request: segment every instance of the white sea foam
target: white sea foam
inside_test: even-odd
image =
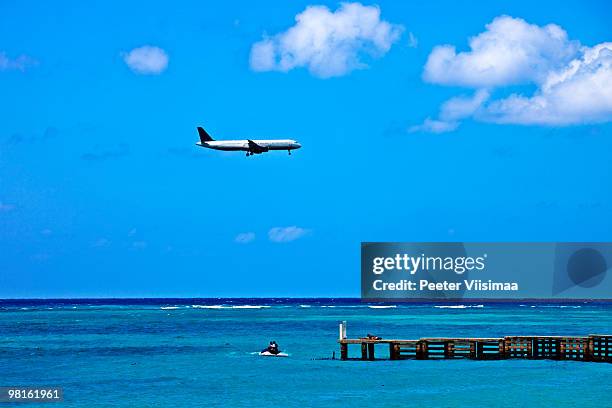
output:
[[[195,309],[206,309],[221,310],[244,309],[261,309],[273,307],[268,305],[192,305],[191,307]]]
[[[379,305],[373,306],[375,305],[369,305],[368,308],[375,309],[381,309],[396,308],[396,306],[394,305]]]
[[[229,310],[236,309],[262,309],[269,308],[272,306],[264,305],[214,305],[212,306],[206,306],[202,308],[213,309],[225,309]]]
[[[309,308],[312,306],[310,305],[299,305],[299,307],[304,308]]]
[[[220,309],[227,308],[226,306],[220,305],[192,305],[192,308],[207,309]]]
[[[237,305],[235,306],[231,306],[232,309],[258,309],[269,308],[272,306],[262,305]]]
[[[483,305],[437,305],[433,306],[436,308],[451,309],[457,309],[476,308],[482,308],[485,306]]]
[[[160,309],[165,310],[172,310],[179,309],[179,307],[175,306],[164,306],[160,307]]]

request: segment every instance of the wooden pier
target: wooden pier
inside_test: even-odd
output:
[[[497,338],[421,338],[417,340],[384,339],[368,337],[351,339],[346,337],[346,322],[341,322],[340,327],[340,335],[339,339],[341,360],[349,360],[348,348],[349,344],[361,344],[361,360],[375,360],[375,345],[385,345],[388,350],[388,359],[395,360],[414,359],[418,360],[439,359],[454,359],[463,358],[479,360],[522,359],[544,359],[586,361],[595,362],[612,362],[612,335],[564,336],[509,336]]]

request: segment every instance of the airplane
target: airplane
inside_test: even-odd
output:
[[[294,140],[287,139],[265,140],[252,140],[248,139],[244,140],[230,140],[216,141],[201,127],[197,127],[200,140],[196,145],[207,148],[226,151],[247,151],[246,156],[251,156],[254,154],[259,154],[273,150],[287,150],[290,156],[292,150],[301,148],[301,144]]]

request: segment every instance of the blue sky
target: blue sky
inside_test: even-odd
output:
[[[612,227],[612,165],[610,64],[612,7],[606,1],[515,1],[488,2],[429,1],[346,4],[331,2],[158,2],[56,2],[2,1],[0,12],[0,297],[178,296],[358,296],[360,241],[608,241]],[[251,157],[196,148],[198,124],[218,138],[292,138],[304,145],[291,156],[278,152]]]

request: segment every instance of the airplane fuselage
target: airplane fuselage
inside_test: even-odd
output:
[[[224,140],[222,141],[213,141],[197,142],[196,144],[202,147],[218,150],[229,151],[248,151],[252,150],[249,144],[249,140]],[[258,146],[260,146],[268,150],[293,150],[298,149],[302,146],[294,140],[284,139],[277,140],[250,140]]]

